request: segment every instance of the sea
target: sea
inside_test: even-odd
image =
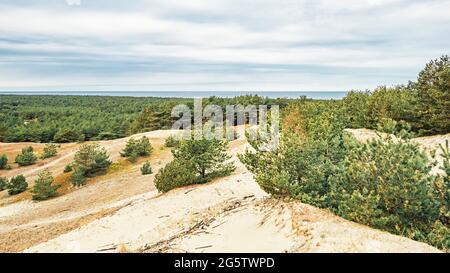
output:
[[[304,97],[312,99],[330,100],[332,99],[336,100],[341,99],[346,96],[347,92],[341,91],[263,91],[0,91],[0,95],[61,95],[84,96],[106,96],[129,97],[156,97],[179,98],[203,98],[212,96],[229,98],[244,95],[257,95],[270,98],[291,98],[289,99]]]

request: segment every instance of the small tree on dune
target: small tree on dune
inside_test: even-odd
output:
[[[53,185],[54,178],[53,177],[51,173],[48,169],[46,169],[38,174],[38,178],[36,180],[33,188],[31,191],[33,200],[47,200],[48,198],[56,196],[57,192],[61,185]]]

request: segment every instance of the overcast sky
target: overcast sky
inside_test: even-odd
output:
[[[344,91],[352,89],[371,89],[379,85],[396,85],[415,79],[419,70],[430,60],[450,52],[450,0],[338,0],[317,0],[313,1],[287,0],[85,0],[77,0],[0,0],[0,90],[173,90],[288,91]]]

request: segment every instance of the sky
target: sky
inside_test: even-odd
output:
[[[444,54],[450,54],[450,0],[317,0],[313,1],[299,0],[92,0],[0,0],[0,91],[24,90],[31,91],[184,91],[340,91],[372,89],[381,85],[392,86],[414,80],[427,62]]]

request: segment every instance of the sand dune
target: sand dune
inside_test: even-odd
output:
[[[71,191],[59,197],[39,203],[29,201],[5,202],[10,197],[0,196],[0,221],[0,251],[52,252],[439,252],[431,246],[344,220],[327,211],[296,202],[288,202],[271,198],[261,190],[249,172],[237,159],[236,154],[244,151],[249,146],[243,138],[230,143],[229,151],[238,168],[231,176],[214,180],[210,183],[177,189],[165,194],[158,194],[153,185],[154,175],[142,176],[139,172],[140,164],[130,165],[123,169],[98,178],[82,188]],[[156,151],[150,158],[155,171],[171,160],[170,150],[161,148],[165,138],[174,133],[173,131],[156,131],[147,133]],[[114,160],[119,159],[118,153],[125,143],[125,139],[102,142]],[[53,171],[62,171],[63,166],[70,160],[72,153],[69,149],[60,156],[58,163],[47,163]],[[433,140],[436,144],[450,137],[448,135]],[[370,132],[356,131],[356,135],[367,136]],[[31,177],[36,174],[30,169],[27,175]],[[429,139],[417,140],[428,143]]]

